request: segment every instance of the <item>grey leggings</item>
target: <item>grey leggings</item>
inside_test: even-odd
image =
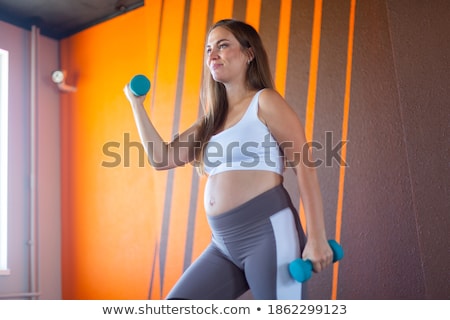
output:
[[[254,299],[272,300],[283,299],[301,299],[301,284],[292,279],[288,272],[288,263],[299,257],[304,246],[305,238],[296,209],[292,205],[289,195],[283,186],[280,185],[261,194],[236,208],[217,216],[207,217],[212,231],[212,241],[198,259],[187,269],[168,295],[166,299],[225,300],[236,299],[250,288]]]

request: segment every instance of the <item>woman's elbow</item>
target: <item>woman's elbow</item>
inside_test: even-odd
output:
[[[171,169],[172,167],[167,165],[167,164],[151,162],[151,166],[157,171],[163,171]]]

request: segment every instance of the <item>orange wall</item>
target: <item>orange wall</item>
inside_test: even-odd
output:
[[[341,263],[313,277],[305,286],[305,297],[313,299],[378,299],[431,297],[439,282],[430,276],[425,284],[423,261],[435,261],[419,250],[421,245],[436,243],[434,239],[418,235],[415,229],[427,224],[427,216],[416,208],[427,208],[427,203],[420,201],[410,181],[421,178],[410,165],[419,155],[404,150],[415,150],[415,141],[410,140],[408,123],[415,123],[414,113],[408,111],[408,93],[398,101],[396,77],[407,77],[409,68],[396,59],[392,48],[402,48],[403,41],[391,42],[415,22],[406,16],[400,19],[388,8],[397,6],[391,0],[368,2],[355,1],[289,0],[155,0],[146,2],[145,6],[91,28],[61,41],[61,65],[68,73],[68,83],[77,84],[78,92],[61,96],[63,275],[63,299],[161,299],[165,296],[186,267],[197,257],[211,239],[202,207],[202,191],[205,180],[190,166],[159,173],[147,164],[140,166],[138,137],[131,110],[121,89],[135,73],[143,73],[151,77],[152,87],[145,105],[160,134],[167,140],[190,125],[201,112],[198,99],[203,63],[204,42],[208,26],[218,19],[232,17],[246,20],[258,29],[266,46],[278,89],[291,104],[304,122],[308,138],[326,147],[315,151],[318,158],[327,160],[326,150],[334,149],[340,140],[349,141],[338,151],[348,168],[336,162],[317,168],[323,192],[327,234],[343,243],[346,256]],[[292,172],[286,172],[285,183],[303,218],[298,192]],[[123,161],[112,168],[112,151]],[[326,132],[333,132],[332,141],[327,140]],[[411,14],[421,11],[408,5]],[[124,160],[129,151],[129,166]],[[430,128],[444,118],[440,117]]]
[[[128,133],[132,142],[138,139],[130,109],[126,103],[121,89],[134,73],[154,73],[157,41],[151,41],[158,38],[160,2],[152,1],[152,5],[97,26],[61,41],[61,65],[69,73],[68,83],[76,83],[78,90],[76,94],[62,95],[61,119],[62,123],[62,169],[63,173],[62,196],[63,220],[63,298],[68,299],[137,299],[147,297],[158,222],[156,212],[158,205],[154,191],[160,187],[156,184],[153,171],[139,165],[137,147],[130,147],[131,163],[127,168],[124,163],[124,136]],[[122,155],[122,163],[114,168],[104,167],[101,162],[111,162],[112,158],[104,156],[103,147],[110,142],[119,142],[121,147],[109,149]]]

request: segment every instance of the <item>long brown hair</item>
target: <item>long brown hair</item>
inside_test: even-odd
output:
[[[238,20],[230,19],[225,19],[217,22],[210,28],[208,34],[217,27],[221,27],[231,32],[240,44],[242,50],[245,51],[251,48],[253,52],[253,58],[247,67],[246,80],[247,87],[252,90],[259,90],[265,88],[274,88],[272,75],[269,66],[267,54],[260,37],[257,31],[250,25]],[[214,133],[218,131],[223,124],[226,118],[228,110],[228,102],[225,87],[223,84],[214,80],[208,68],[204,68],[203,86],[201,92],[201,101],[204,112],[203,120],[200,125],[198,133],[198,137],[201,147],[196,149],[195,156],[199,173],[204,175],[204,163],[203,159],[205,146]]]

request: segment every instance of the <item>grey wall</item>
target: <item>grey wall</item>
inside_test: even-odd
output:
[[[31,32],[0,21],[0,48],[7,50],[9,54],[9,177],[8,185],[9,199],[8,226],[8,267],[11,271],[10,275],[0,277],[0,296],[28,292],[29,288],[29,249],[30,177],[30,60]],[[59,93],[50,79],[51,72],[58,68],[59,58],[58,42],[43,36],[39,36],[37,93],[38,97],[37,112],[37,202],[38,224],[38,276],[40,299],[61,299],[60,242],[60,165],[59,110]]]
[[[417,224],[417,237],[420,244],[417,253],[420,253],[423,272],[425,296],[432,299],[450,299],[450,274],[447,269],[450,264],[450,192],[449,188],[450,174],[450,59],[449,23],[450,2],[445,0],[425,2],[421,1],[389,0],[387,5],[395,71],[407,162],[410,176],[412,214]]]

